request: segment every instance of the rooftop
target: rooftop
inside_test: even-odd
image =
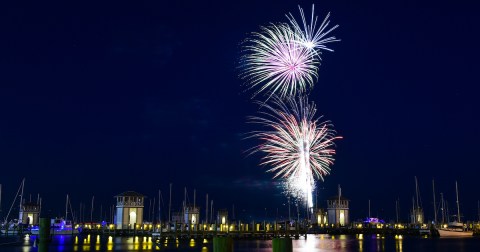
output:
[[[338,200],[339,196],[338,198],[338,195],[334,196],[333,196],[328,199],[329,200]],[[349,201],[350,200],[344,197],[345,196],[340,196],[340,200],[345,200]]]
[[[123,197],[127,196],[127,197],[131,196],[136,197],[145,197],[145,196],[137,192],[133,191],[128,191],[121,193],[120,194],[113,197]]]

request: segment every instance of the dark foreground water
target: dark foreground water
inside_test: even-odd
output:
[[[338,235],[334,236],[328,235],[309,235],[307,239],[293,240],[294,252],[333,251],[408,251],[480,251],[480,238],[462,238],[458,239],[407,237],[382,237],[375,235],[356,236]],[[197,241],[193,240],[187,241],[172,241],[159,244],[152,241],[151,238],[135,237],[111,237],[89,236],[55,236],[50,245],[48,251],[52,252],[69,251],[166,251],[199,252],[213,252],[212,241],[210,240]],[[25,252],[34,251],[38,251],[35,241],[35,236],[17,238],[9,237],[0,237],[0,251]],[[239,252],[272,251],[271,240],[234,240],[234,251]]]

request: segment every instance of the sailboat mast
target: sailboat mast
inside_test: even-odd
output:
[[[168,223],[170,223],[171,219],[171,206],[172,190],[172,183],[170,183],[169,201],[168,219]],[[169,229],[170,231],[170,228]]]
[[[0,184],[0,219],[1,217],[1,212],[2,214],[1,205],[2,191],[2,184]]]
[[[415,179],[416,195],[416,207],[413,207],[417,209],[419,208],[419,201],[418,196],[419,198],[418,193],[419,195],[418,190],[419,192],[418,187],[418,183],[417,178],[415,175]]]
[[[399,204],[398,199],[397,199],[395,203],[396,203],[396,207],[395,205],[396,209],[396,223],[400,222],[399,221],[398,205]]]
[[[370,208],[371,204],[370,206],[370,200],[368,200],[368,218],[371,218],[371,206]]]
[[[443,197],[443,193],[440,193],[441,197],[441,202],[442,218],[442,224],[445,223],[445,203]]]
[[[23,199],[24,188],[25,178],[23,178],[21,187],[20,202],[20,209],[22,209]]]
[[[69,196],[67,193],[66,197],[66,201],[65,216],[65,220],[69,219],[68,218],[68,206]]]
[[[434,223],[437,224],[437,214],[436,205],[435,190],[434,181],[432,178],[433,197],[433,201],[434,201],[433,207],[434,205]]]
[[[461,222],[460,213],[459,203],[458,194],[458,185],[456,180],[456,195],[457,211],[457,216],[458,214],[457,218],[459,223]]]
[[[91,219],[90,217],[90,222],[93,223],[93,216],[94,202],[94,196],[92,196],[91,207],[91,217],[90,215]]]
[[[161,190],[159,190],[159,194],[158,209],[158,220],[161,226],[162,221],[161,220],[161,200],[162,202],[161,194]]]
[[[209,219],[208,217],[209,215],[208,216],[209,212],[208,197],[208,192],[206,195],[206,209],[205,207],[206,213],[206,222],[208,225],[209,221],[208,223]]]

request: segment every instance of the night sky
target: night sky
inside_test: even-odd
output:
[[[189,193],[189,202],[193,203],[193,188],[197,190],[197,204],[204,205],[206,192],[213,199],[215,209],[235,207],[236,216],[248,220],[255,218],[273,218],[287,214],[286,199],[277,185],[259,164],[260,155],[247,156],[246,151],[259,142],[243,138],[256,127],[246,123],[246,117],[256,114],[258,109],[238,78],[241,43],[250,33],[271,22],[285,22],[288,11],[298,16],[297,4],[310,11],[312,1],[160,1],[124,5],[117,2],[73,3],[0,6],[0,182],[2,186],[2,215],[7,212],[22,178],[26,177],[25,196],[41,194],[45,211],[55,214],[64,213],[65,194],[69,193],[75,209],[82,202],[88,205],[95,194],[95,211],[113,204],[113,196],[127,190],[137,191],[153,199],[161,189],[167,207],[169,183],[173,183],[173,208],[180,208],[185,185]],[[395,200],[400,199],[401,218],[406,221],[415,189],[414,176],[418,177],[422,202],[427,219],[433,218],[432,178],[436,181],[437,201],[442,191],[453,210],[455,201],[455,179],[459,182],[461,209],[467,219],[477,220],[480,140],[479,97],[480,85],[480,5],[474,1],[395,1],[316,1],[315,11],[322,17],[330,10],[332,22],[340,25],[334,35],[343,41],[330,45],[336,52],[324,54],[318,82],[309,95],[325,118],[332,121],[337,131],[344,139],[338,142],[336,160],[331,173],[318,187],[318,204],[325,207],[325,199],[336,194],[337,185],[341,183],[343,195],[350,199],[352,219],[366,217],[371,199],[372,215],[390,220],[395,218]]]

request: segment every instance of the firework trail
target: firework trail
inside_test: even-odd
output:
[[[317,27],[318,16],[314,16],[314,5],[312,5],[312,11],[310,21],[308,24],[303,10],[299,5],[299,9],[303,26],[299,25],[301,24],[295,20],[294,16],[290,12],[287,17],[293,30],[295,31],[296,41],[307,48],[314,51],[315,55],[319,56],[322,50],[333,51],[326,46],[327,43],[335,42],[340,40],[333,36],[329,37],[325,37],[338,27],[338,25],[334,25],[333,27],[329,28],[328,27],[330,23],[329,16],[330,18],[330,13],[328,13],[321,24]]]
[[[244,48],[245,55],[242,58],[242,66],[240,77],[245,80],[250,89],[257,88],[253,96],[263,93],[269,93],[269,96],[276,95],[282,98],[300,93],[304,93],[307,89],[312,88],[317,77],[319,62],[313,51],[297,42],[298,34],[286,24],[281,24],[277,25],[271,24],[270,26],[262,27],[260,32],[253,33],[251,38],[247,39]]]
[[[284,101],[279,96],[272,96],[272,106],[265,104],[259,102],[265,110],[260,112],[261,116],[250,117],[250,122],[265,126],[268,130],[252,132],[251,137],[258,138],[263,142],[252,149],[252,153],[259,152],[264,153],[261,164],[269,167],[268,172],[274,172],[274,178],[283,178],[286,184],[287,192],[296,198],[305,200],[309,208],[313,206],[312,194],[315,184],[315,178],[322,180],[324,176],[329,174],[330,170],[329,166],[333,164],[335,151],[333,148],[335,146],[334,141],[342,137],[336,136],[331,123],[327,121],[320,122],[321,117],[315,118],[316,108],[313,102],[309,103],[307,98],[302,96],[296,99],[292,97],[288,98]]]

